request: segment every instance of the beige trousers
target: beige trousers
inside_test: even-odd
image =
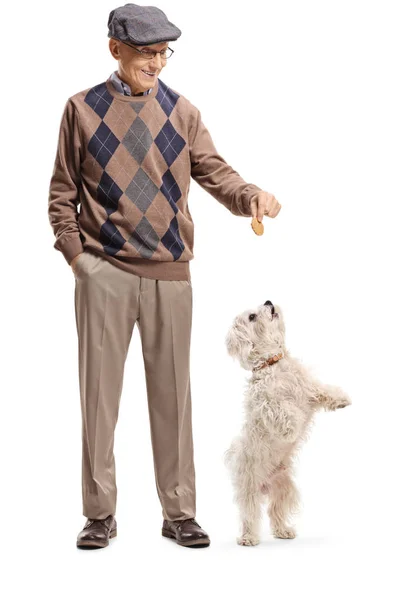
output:
[[[141,341],[145,372],[156,485],[164,519],[173,520],[195,517],[195,477],[191,418],[190,357],[190,343],[192,320],[192,287],[189,281],[166,281],[141,277],[126,272],[86,249],[75,264],[75,309],[79,349],[79,377],[82,419],[82,483],[83,515],[89,518],[102,519],[116,512],[117,493],[113,445],[123,381],[124,366],[134,326],[137,321]]]

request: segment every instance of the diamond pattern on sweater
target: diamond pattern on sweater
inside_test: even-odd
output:
[[[97,198],[104,208],[109,216],[118,209],[119,200],[123,193],[112,178],[104,170],[101,180],[97,189]],[[100,241],[108,254],[114,255],[123,247],[125,240],[116,227],[109,218],[105,222],[101,227],[100,232]]]
[[[89,152],[90,152],[104,169],[120,143],[118,139],[112,132],[103,120],[89,142],[88,147]]]
[[[119,252],[125,243],[125,240],[113,222],[107,219],[101,227],[99,240],[102,244],[106,253],[113,256]]]
[[[156,98],[167,116],[169,117],[171,113],[175,106],[179,96],[169,88],[162,82],[159,79],[159,88],[157,93]]]
[[[169,167],[170,167],[182,150],[186,142],[176,131],[169,119],[168,119],[157,136],[154,141],[159,149]]]
[[[102,119],[103,119],[109,108],[113,100],[113,96],[109,92],[105,83],[101,83],[92,88],[87,94],[84,100],[98,115]]]
[[[130,126],[122,141],[122,142],[128,151],[138,163],[140,165],[143,161],[153,141],[150,131],[146,125],[139,116],[138,116]]]
[[[153,182],[143,169],[139,168],[136,174],[126,190],[125,193],[144,214],[157,194],[159,190],[157,186]]]
[[[97,189],[97,199],[107,212],[107,219],[101,228],[100,239],[106,253],[114,255],[128,242],[134,246],[142,258],[151,258],[160,242],[167,248],[176,261],[184,250],[176,215],[170,222],[168,229],[161,238],[145,215],[160,190],[175,214],[179,212],[176,203],[182,195],[181,191],[169,168],[178,157],[186,143],[176,130],[168,118],[154,140],[149,128],[139,115],[146,102],[130,102],[129,105],[136,114],[132,119],[125,134],[119,139],[103,119],[110,109],[115,99],[109,92],[105,82],[92,88],[85,97],[85,101],[102,120],[88,144],[88,150],[104,171]],[[121,144],[140,167],[123,190],[114,180],[106,169],[111,157],[115,161],[115,151]],[[118,229],[110,219],[110,215],[118,210],[121,197],[124,193],[144,215],[134,229],[126,241]],[[162,177],[162,184],[159,188],[148,173],[141,166],[154,142],[164,158],[168,168]],[[159,79],[159,88],[155,98],[165,113],[169,117],[179,97]],[[118,161],[116,165],[126,174],[125,166]],[[114,161],[111,169],[115,176],[114,165]],[[129,222],[128,215],[124,214],[125,218]],[[121,119],[119,122],[125,124]]]
[[[142,257],[147,258],[151,258],[159,242],[159,237],[151,225],[147,218],[144,215],[140,222],[133,232],[128,241],[138,250]]]
[[[140,111],[143,107],[145,103],[141,102],[133,102],[129,104],[138,115]]]
[[[97,190],[97,198],[101,205],[105,208],[108,215],[109,215],[118,209],[118,203],[121,196],[123,192],[117,185],[113,179],[104,171]]]
[[[160,189],[167,199],[171,207],[176,214],[178,210],[176,203],[180,198],[182,194],[180,189],[177,183],[170,170],[168,169],[164,174],[162,178],[163,183]]]
[[[182,253],[184,249],[184,245],[180,237],[179,232],[178,222],[175,216],[171,221],[168,231],[164,235],[161,240],[165,247],[170,251],[174,258],[174,261],[178,259]]]

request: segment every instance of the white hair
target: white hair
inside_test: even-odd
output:
[[[351,401],[340,388],[323,384],[316,380],[300,362],[291,356],[285,345],[285,325],[280,307],[268,301],[256,308],[247,310],[236,317],[226,337],[226,345],[229,355],[238,360],[243,368],[252,371],[245,392],[245,419],[240,436],[236,437],[225,454],[225,462],[231,473],[235,494],[235,500],[239,506],[242,528],[238,543],[242,545],[254,545],[258,543],[263,504],[268,501],[268,511],[273,533],[278,538],[295,538],[295,531],[288,523],[289,518],[299,509],[299,495],[293,480],[293,461],[296,451],[306,439],[314,414],[318,409],[333,410],[349,405]]]

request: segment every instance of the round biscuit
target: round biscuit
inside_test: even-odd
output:
[[[258,235],[263,235],[264,231],[264,227],[262,222],[259,222],[257,218],[255,217],[254,217],[251,222],[251,225],[254,232]]]

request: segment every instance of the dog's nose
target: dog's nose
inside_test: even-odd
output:
[[[274,315],[275,311],[275,309],[272,302],[268,300],[263,304],[271,307],[271,314]]]

